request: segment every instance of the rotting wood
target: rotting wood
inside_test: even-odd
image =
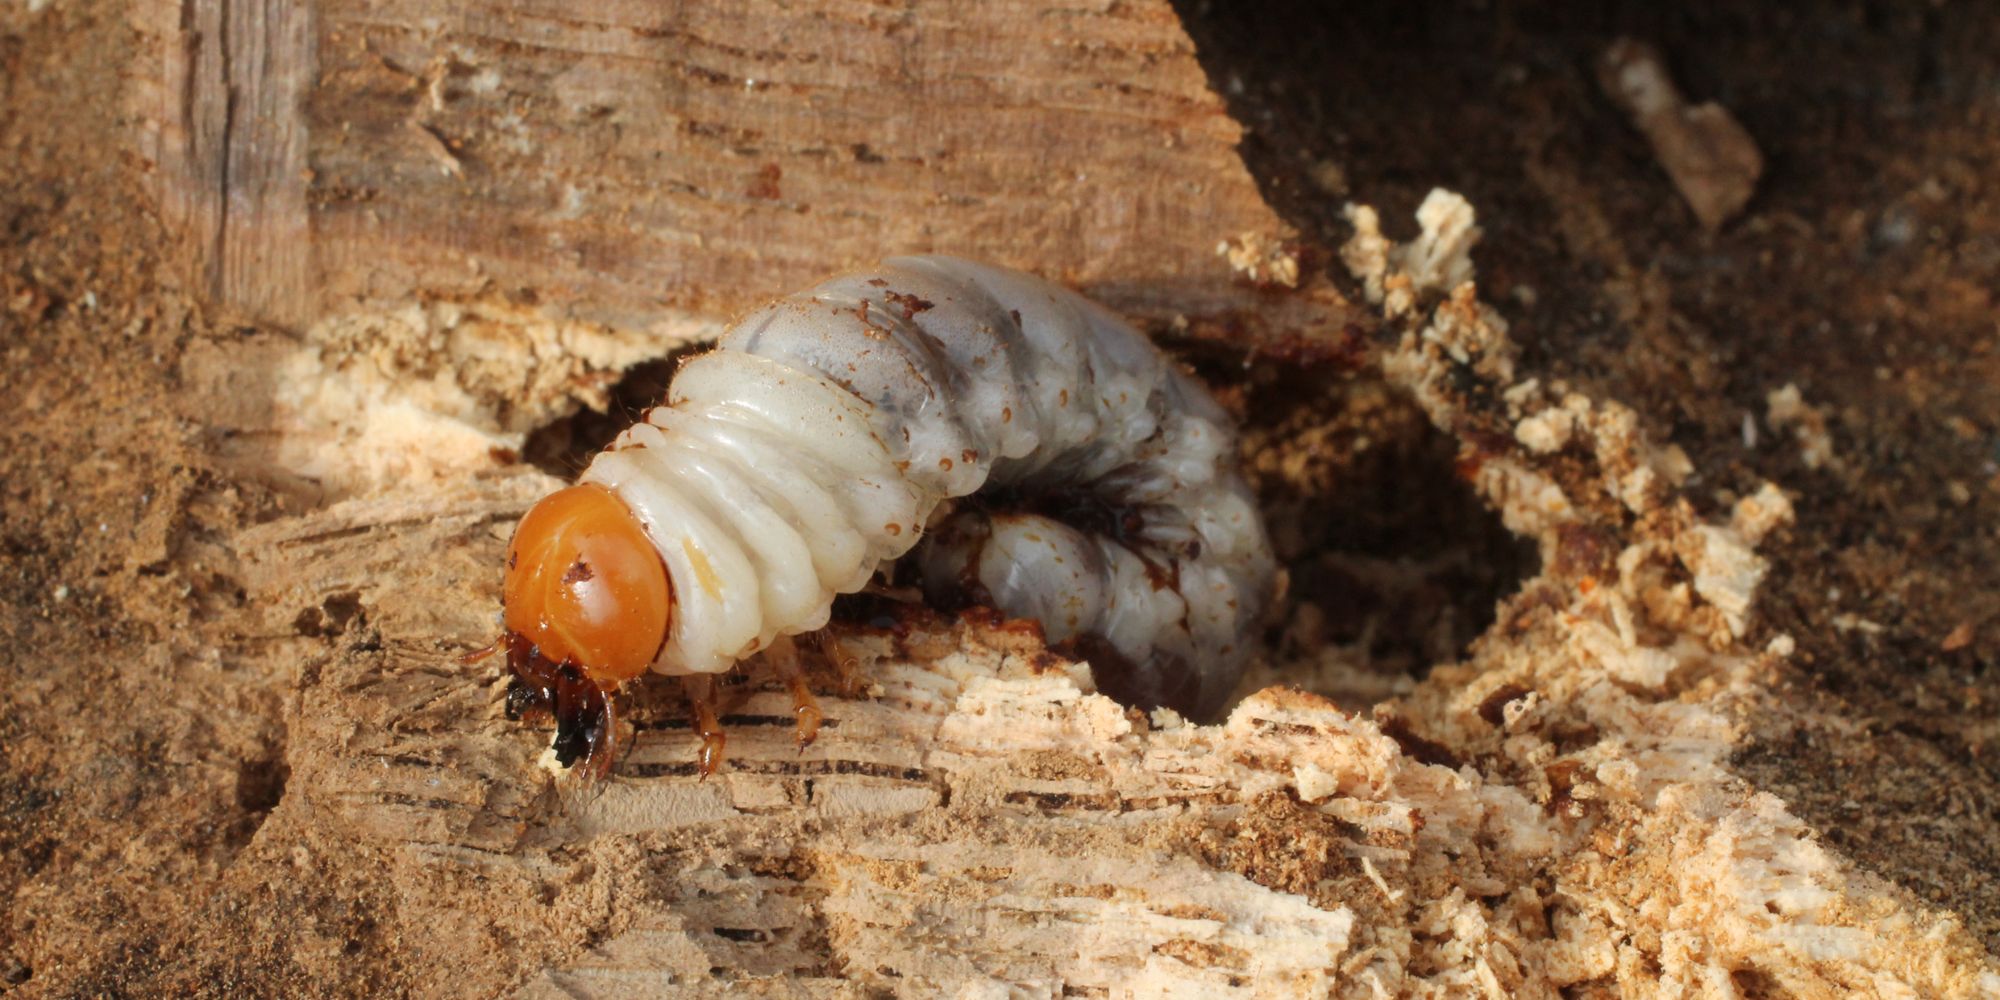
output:
[[[164,213],[191,243],[200,285],[218,305],[288,326],[373,304],[494,295],[585,320],[642,328],[685,314],[728,315],[778,291],[897,252],[944,251],[1029,269],[1075,284],[1116,306],[1158,318],[1226,313],[1260,302],[1212,253],[1218,239],[1285,234],[1233,151],[1242,133],[1209,88],[1173,12],[1164,2],[1054,8],[1030,2],[959,2],[903,8],[826,1],[789,5],[573,3],[503,0],[443,6],[397,0],[156,0],[141,7],[135,22],[163,59],[158,82],[137,92]],[[1324,303],[1293,329],[1325,323]]]
[[[297,671],[285,795],[258,836],[294,848],[290,864],[369,863],[398,901],[394,937],[461,992],[853,995],[863,990],[1292,995],[1308,990],[1554,995],[1566,985],[1690,990],[1743,972],[1798,996],[1833,996],[1857,984],[1968,996],[2000,985],[1952,917],[1922,911],[1821,849],[1797,820],[1729,775],[1730,714],[1758,708],[1758,667],[1784,651],[1746,648],[1740,625],[1760,568],[1751,546],[1783,513],[1774,490],[1745,499],[1731,525],[1701,525],[1674,493],[1674,453],[1649,445],[1627,408],[1516,381],[1505,335],[1468,286],[1427,288],[1376,231],[1354,265],[1409,321],[1382,371],[1465,444],[1467,473],[1513,529],[1554,553],[1580,524],[1617,554],[1608,566],[1546,560],[1468,663],[1442,664],[1380,724],[1315,698],[1265,691],[1219,728],[1141,722],[1079,689],[1079,667],[1027,658],[975,628],[941,637],[927,657],[886,658],[866,699],[826,699],[831,725],[807,756],[790,750],[781,695],[750,690],[734,709],[731,770],[706,783],[693,776],[691,735],[655,718],[619,779],[598,788],[561,785],[533,763],[546,735],[501,717],[497,670],[467,671],[453,655],[491,635],[498,554],[513,516],[552,481],[518,467],[476,470],[420,453],[450,476],[362,475],[342,500],[248,529],[233,540],[261,627],[245,666]],[[183,86],[148,90],[162,185],[192,239],[217,305],[283,323],[437,297],[648,328],[684,315],[713,316],[887,249],[955,249],[1034,268],[1143,314],[1303,315],[1294,332],[1353,317],[1321,284],[1277,294],[1240,287],[1212,251],[1218,238],[1278,229],[1227,148],[1235,139],[1163,6],[1072,12],[1053,29],[1013,4],[959,10],[969,28],[941,28],[926,15],[809,3],[757,36],[719,8],[584,5],[594,17],[528,5],[465,7],[441,16],[394,4],[298,7],[318,70],[303,95],[308,238],[281,247],[307,261],[302,283],[228,267],[282,230],[236,236],[223,221],[281,217],[275,158],[240,171],[220,165],[267,148],[217,112],[215,99],[290,115],[282,90],[227,60],[273,50],[262,8],[228,3],[144,8]],[[244,379],[289,400],[336,369],[274,363]],[[460,358],[414,336],[408,366],[356,372],[357,385],[393,381]],[[520,366],[577,335],[548,324],[501,342]],[[331,426],[380,408],[365,395],[349,410],[301,409]],[[244,363],[241,351],[191,360],[194,375]],[[998,37],[1086,40],[1018,50]],[[253,426],[290,440],[298,426]]]
[[[300,110],[314,77],[313,5],[282,0],[188,0],[139,6],[135,16],[141,33],[154,35],[163,57],[155,85],[135,87],[141,151],[152,158],[161,215],[183,237],[186,279],[204,298],[233,311],[280,325],[300,326],[312,319],[312,236],[308,210],[308,128]]]
[[[1765,567],[1755,545],[1791,515],[1785,495],[1768,485],[1710,524],[1682,497],[1686,460],[1650,442],[1628,407],[1520,380],[1503,322],[1462,284],[1447,292],[1433,283],[1460,265],[1399,270],[1429,257],[1381,239],[1372,211],[1357,210],[1352,265],[1402,311],[1402,335],[1376,373],[1461,436],[1478,493],[1548,556],[1464,663],[1440,664],[1406,696],[1367,712],[1280,687],[1253,694],[1219,726],[1137,715],[1086,691],[1088,672],[1006,629],[967,623],[875,651],[862,697],[822,696],[828,722],[809,751],[794,749],[782,686],[754,674],[730,696],[730,763],[709,781],[694,767],[695,738],[672,699],[638,692],[639,742],[608,783],[579,784],[545,770],[546,731],[504,718],[500,666],[460,667],[453,655],[491,637],[498,562],[512,519],[555,480],[518,470],[364,495],[242,532],[246,584],[274,637],[290,622],[342,621],[272,640],[268,655],[307,665],[289,727],[290,782],[265,834],[383,859],[405,946],[455,963],[463,987],[524,995],[974,995],[994,991],[1115,996],[1498,995],[1549,997],[1590,982],[1673,996],[1750,969],[1797,997],[1836,997],[1856,987],[1972,998],[2000,983],[1956,918],[1926,911],[1821,848],[1778,800],[1746,787],[1727,770],[1740,717],[1765,705],[1764,670],[1790,646],[1748,647],[1745,614]],[[1465,201],[1434,197],[1419,247],[1472,228]],[[491,969],[461,952],[474,932],[511,941],[506,963]],[[1617,552],[1609,561],[1553,558],[1582,531]]]

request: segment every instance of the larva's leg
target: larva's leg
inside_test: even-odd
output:
[[[468,666],[477,664],[506,649],[508,641],[506,635],[496,638],[484,646],[461,655],[456,662],[463,666]]]
[[[702,741],[702,746],[698,754],[699,774],[704,781],[715,772],[724,758],[726,735],[720,724],[716,705],[717,699],[714,677],[697,673],[683,678],[683,688],[695,715],[695,728]]]
[[[921,605],[924,601],[924,594],[920,587],[907,585],[901,586],[893,584],[887,578],[877,578],[864,586],[860,593],[908,605]]]
[[[800,654],[793,639],[787,635],[777,638],[766,652],[765,657],[779,677],[785,681],[792,695],[797,747],[801,753],[816,740],[823,716],[806,681]]]
[[[833,628],[823,628],[812,635],[821,655],[834,669],[841,697],[849,699],[854,698],[860,690],[860,658],[835,632]]]

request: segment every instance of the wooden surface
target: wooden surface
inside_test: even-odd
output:
[[[258,832],[248,879],[358,879],[394,902],[382,933],[435,995],[1185,996],[1727,994],[1741,982],[1807,998],[1865,991],[1972,996],[2000,985],[1951,918],[1913,908],[1820,848],[1781,804],[1732,778],[1736,719],[1767,709],[1765,675],[1787,643],[1752,649],[1740,621],[1763,571],[1754,543],[1781,518],[1782,496],[1744,497],[1731,524],[1704,524],[1678,492],[1684,461],[1651,444],[1630,408],[1517,378],[1504,326],[1467,285],[1439,288],[1369,223],[1348,262],[1393,308],[1399,341],[1366,365],[1459,442],[1463,473],[1504,522],[1546,555],[1463,663],[1439,663],[1404,698],[1369,709],[1275,688],[1251,697],[1221,726],[1150,724],[1079,688],[1082,669],[969,628],[876,663],[865,697],[825,700],[830,725],[805,755],[789,745],[783,695],[749,684],[730,707],[730,766],[703,782],[682,716],[634,711],[647,728],[613,780],[579,788],[536,764],[546,733],[503,718],[501,671],[455,661],[494,632],[499,558],[511,523],[553,480],[493,454],[475,433],[456,451],[416,419],[368,423],[394,407],[481,433],[541,399],[531,379],[582,335],[550,318],[635,330],[691,329],[832,270],[900,251],[943,250],[1029,267],[1150,318],[1219,316],[1207,335],[1316,336],[1361,319],[1321,283],[1290,291],[1252,289],[1214,251],[1222,239],[1283,232],[1232,151],[1238,138],[1166,4],[942,4],[913,10],[809,0],[784,8],[623,2],[470,4],[184,0],[140,6],[133,23],[160,71],[137,82],[133,120],[194,285],[216,309],[314,335],[249,339],[188,358],[183,375],[218,398],[242,384],[244,416],[214,415],[220,436],[277,441],[240,459],[249,466],[303,445],[316,480],[345,484],[234,534],[251,628],[226,653],[233,667],[289,674],[284,794]],[[506,356],[489,395],[460,401],[468,356]],[[438,308],[396,327],[328,320],[416,306]],[[578,379],[618,370],[629,358],[608,346]],[[467,343],[465,314],[506,333]]]
[[[139,7],[134,23],[160,60],[158,80],[141,82],[135,109],[167,219],[190,243],[192,280],[217,306],[292,327],[367,304],[492,295],[595,321],[642,328],[673,314],[727,315],[828,273],[897,252],[945,251],[1033,269],[1150,316],[1227,311],[1256,303],[1214,252],[1223,238],[1284,233],[1233,151],[1241,132],[1210,88],[1166,2],[1058,5],[962,1],[899,8],[834,0],[786,5],[520,0],[440,4],[403,0],[155,0]]]
[[[537,767],[546,733],[500,716],[498,667],[458,668],[438,644],[481,634],[503,527],[547,483],[524,477],[486,482],[448,498],[348,502],[312,518],[275,522],[242,540],[267,555],[255,586],[276,617],[347,591],[361,610],[305,689],[293,731],[298,812],[279,822],[310,822],[316,835],[390,853],[416,940],[452,948],[450,929],[565,919],[601,929],[595,946],[526,977],[521,996],[728,996],[778,976],[799,996],[849,995],[861,983],[927,997],[979,982],[1103,996],[1194,989],[1208,996],[1275,996],[1281,986],[1326,992],[1349,949],[1354,914],[1223,871],[1186,846],[1210,822],[1228,823],[1240,798],[1286,794],[1294,761],[1315,760],[1363,799],[1347,810],[1391,877],[1401,879],[1418,831],[1409,811],[1373,802],[1393,790],[1439,796],[1455,784],[1449,772],[1400,759],[1387,736],[1315,699],[1263,703],[1227,730],[1186,726],[1151,735],[1105,698],[1082,695],[1067,670],[1048,673],[965,632],[936,637],[937,647],[959,649],[923,666],[886,656],[867,671],[876,693],[860,700],[823,697],[829,720],[809,750],[795,749],[783,691],[757,691],[728,704],[729,761],[712,779],[695,773],[693,735],[678,704],[643,725],[614,779],[591,785]],[[595,883],[616,886],[574,915],[575,900],[517,906],[505,886]],[[1429,824],[1479,823],[1476,808],[1439,804]],[[1343,884],[1368,892],[1365,874],[1332,857]],[[1271,762],[1252,775],[1236,762],[1248,758]]]
[[[503,668],[456,659],[494,633],[498,568],[512,522],[556,480],[519,466],[450,478],[412,477],[235,534],[258,661],[297,672],[287,720],[285,793],[257,834],[289,869],[361,878],[394,901],[396,948],[421,958],[433,993],[537,997],[710,996],[1439,996],[1692,995],[1743,972],[1791,996],[1978,995],[2000,983],[1954,917],[1917,910],[1818,846],[1778,800],[1747,787],[1727,770],[1741,718],[1770,709],[1765,677],[1790,640],[1752,649],[1742,619],[1765,569],[1754,547],[1791,514],[1775,486],[1738,500],[1726,522],[1705,522],[1683,496],[1685,459],[1651,444],[1629,407],[1519,381],[1507,332],[1464,284],[1440,301],[1425,294],[1375,371],[1461,441],[1472,488],[1545,557],[1462,662],[1437,664],[1403,696],[1369,708],[1277,686],[1249,696],[1218,726],[1128,712],[1087,690],[1087,668],[1041,650],[1031,634],[990,623],[913,627],[899,647],[874,637],[858,697],[840,697],[819,677],[827,726],[803,754],[792,744],[787,695],[752,663],[726,697],[727,765],[704,780],[686,713],[668,685],[641,683],[625,704],[638,736],[610,779],[581,784],[543,764],[547,728],[505,719]],[[1410,248],[1364,241],[1384,252],[1352,255],[1374,288],[1419,292],[1425,283],[1396,262],[1431,260]],[[1424,246],[1446,246],[1451,213],[1432,213]]]

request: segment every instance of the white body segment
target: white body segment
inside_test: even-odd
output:
[[[839,277],[750,314],[676,374],[668,399],[597,457],[581,479],[615,490],[643,522],[667,567],[676,602],[670,634],[653,668],[667,674],[718,673],[783,636],[824,627],[835,594],[860,590],[880,565],[925,545],[917,560],[932,595],[975,600],[1042,623],[1050,641],[1078,640],[1108,694],[1204,714],[1219,706],[1235,683],[1272,590],[1274,563],[1253,499],[1236,469],[1233,434],[1215,402],[1125,321],[1076,294],[1028,275],[935,255],[892,259],[873,270]]]

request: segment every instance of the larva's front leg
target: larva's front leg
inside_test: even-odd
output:
[[[704,780],[713,774],[724,758],[727,735],[720,722],[714,675],[698,674],[682,677],[682,685],[694,718],[694,729],[702,744],[697,759],[699,774]]]
[[[1130,703],[1212,713],[1233,685],[1270,592],[1274,566],[1248,490],[1234,468],[1233,439],[1215,403],[1128,324],[1071,292],[1026,275],[947,257],[894,259],[875,270],[842,277],[753,313],[677,373],[668,399],[591,464],[578,486],[555,494],[528,514],[509,549],[506,622],[516,675],[531,688],[548,669],[595,684],[606,712],[619,685],[646,670],[694,678],[689,697],[702,721],[705,775],[721,751],[708,678],[761,651],[791,657],[788,637],[824,627],[835,595],[861,589],[882,564],[902,557],[938,529],[918,560],[931,595],[972,599],[1043,623],[1050,637],[1091,660],[1101,687]],[[818,717],[793,671],[802,745]],[[611,739],[608,722],[593,731],[582,754],[595,763]],[[973,498],[950,518],[930,523],[946,500]]]
[[[801,753],[815,741],[824,717],[808,685],[800,655],[791,636],[780,636],[763,655],[776,676],[785,683],[792,697],[796,744]]]

